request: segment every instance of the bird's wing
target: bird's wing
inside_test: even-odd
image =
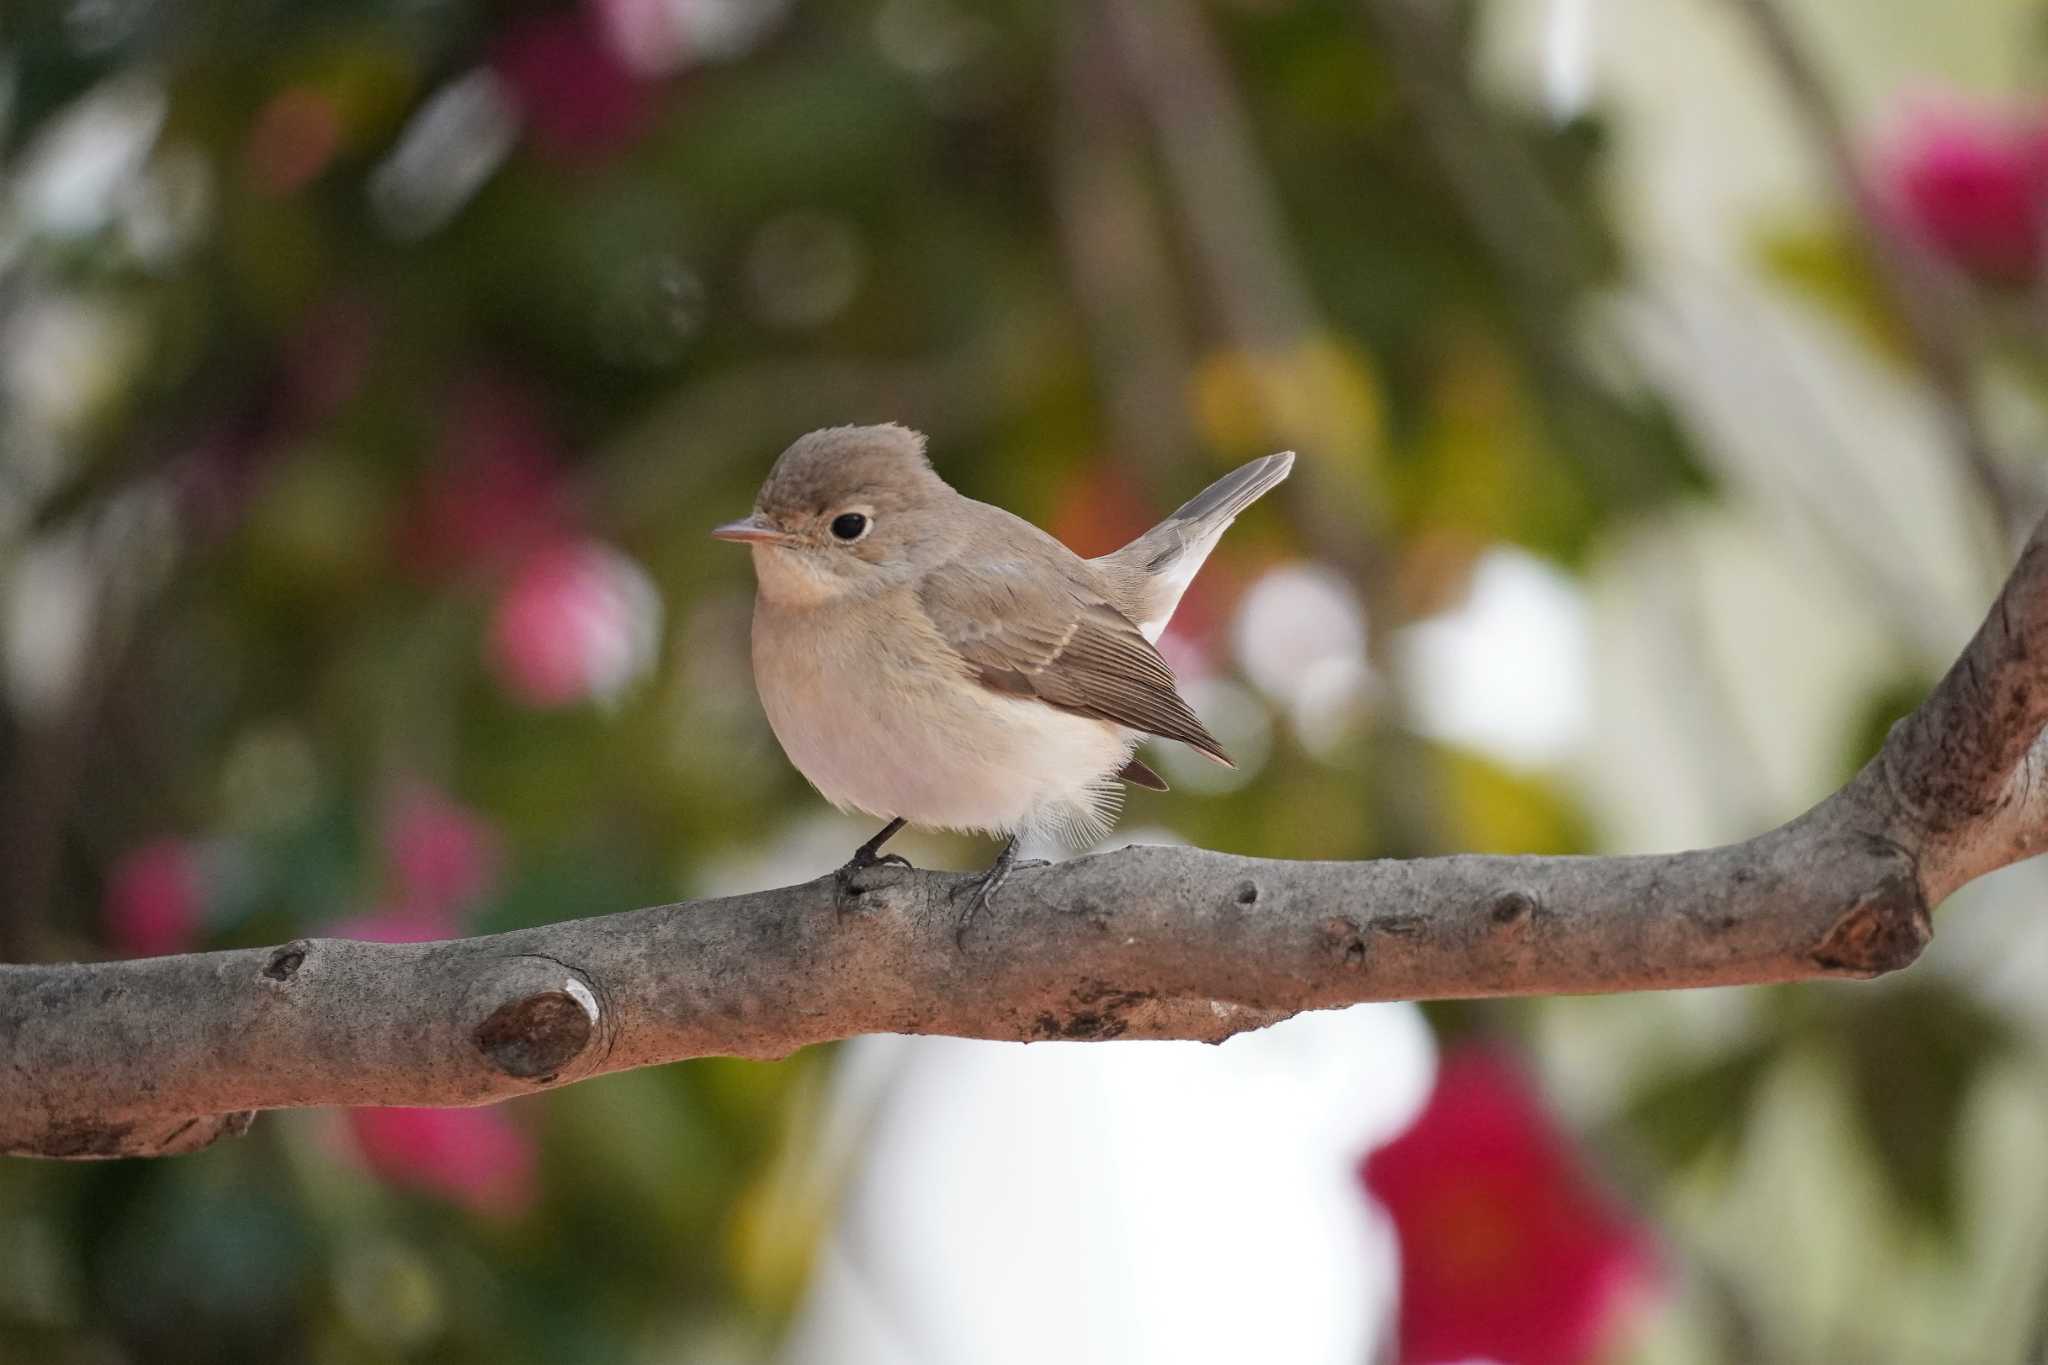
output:
[[[1079,575],[1052,564],[1022,559],[947,563],[926,574],[916,596],[936,631],[962,658],[971,677],[986,687],[1187,744],[1228,766],[1229,758],[1178,693],[1172,673],[1151,643]]]

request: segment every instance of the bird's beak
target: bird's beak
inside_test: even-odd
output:
[[[755,515],[719,526],[710,533],[714,538],[728,541],[752,544],[787,544],[792,539],[789,535]]]

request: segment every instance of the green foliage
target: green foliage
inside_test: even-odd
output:
[[[1762,235],[1753,249],[1770,272],[1822,307],[1880,352],[1900,361],[1906,357],[1909,343],[1897,315],[1871,271],[1860,243],[1851,240],[1847,224],[1834,223],[1823,226],[1790,226]]]
[[[2017,1040],[2009,1023],[1952,989],[1918,981],[1907,987],[1846,997],[1828,1027],[1844,1057],[1860,1130],[1868,1137],[1886,1185],[1903,1212],[1930,1231],[1951,1239],[1959,1235],[1958,1193],[1960,1138],[1975,1083],[1989,1065],[2011,1056]]]
[[[1732,1155],[1751,1116],[1754,1097],[1774,1058],[1774,1048],[1766,1043],[1754,1043],[1693,1063],[1667,1067],[1631,1098],[1617,1127],[1629,1137],[1645,1144],[1658,1161],[1671,1170],[1681,1169],[1712,1156],[1724,1159]]]
[[[1726,1176],[1732,1169],[1759,1114],[1766,1081],[1791,1058],[1818,1056],[1832,1062],[1869,1157],[1902,1222],[1952,1244],[1960,1237],[1961,1140],[1977,1082],[1993,1067],[2018,1055],[2022,1043],[2011,1022],[1947,984],[1910,980],[1880,989],[1834,990],[1821,995],[1780,993],[1781,1008],[1765,1016],[1771,1022],[1738,1044],[1689,1062],[1666,1066],[1630,1096],[1611,1126],[1610,1139],[1639,1148],[1672,1174],[1700,1167]]]

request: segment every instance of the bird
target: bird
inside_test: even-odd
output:
[[[1168,785],[1132,751],[1145,737],[1179,741],[1221,765],[1235,765],[1186,700],[1156,644],[1189,584],[1235,516],[1289,475],[1293,452],[1267,455],[1226,474],[1122,549],[1087,560],[1020,516],[959,494],[931,467],[925,435],[896,423],[828,427],[796,438],[775,461],[747,517],[714,528],[713,537],[749,546],[757,583],[750,654],[760,702],[778,742],[795,767],[834,806],[888,822],[840,868],[840,877],[903,857],[880,850],[906,824],[1005,838],[999,857],[974,883],[958,932],[992,901],[1014,864],[1020,838],[1041,833],[1074,847],[1106,834],[1121,806],[1124,782],[1161,791]]]

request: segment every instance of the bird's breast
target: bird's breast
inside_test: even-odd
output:
[[[753,627],[753,661],[759,693],[772,728],[793,765],[834,805],[933,827],[1012,833],[1029,825],[1049,807],[1070,800],[1123,765],[1133,738],[1119,727],[1032,701],[996,694],[970,679],[962,663],[906,593],[825,609],[796,611],[758,602]]]

